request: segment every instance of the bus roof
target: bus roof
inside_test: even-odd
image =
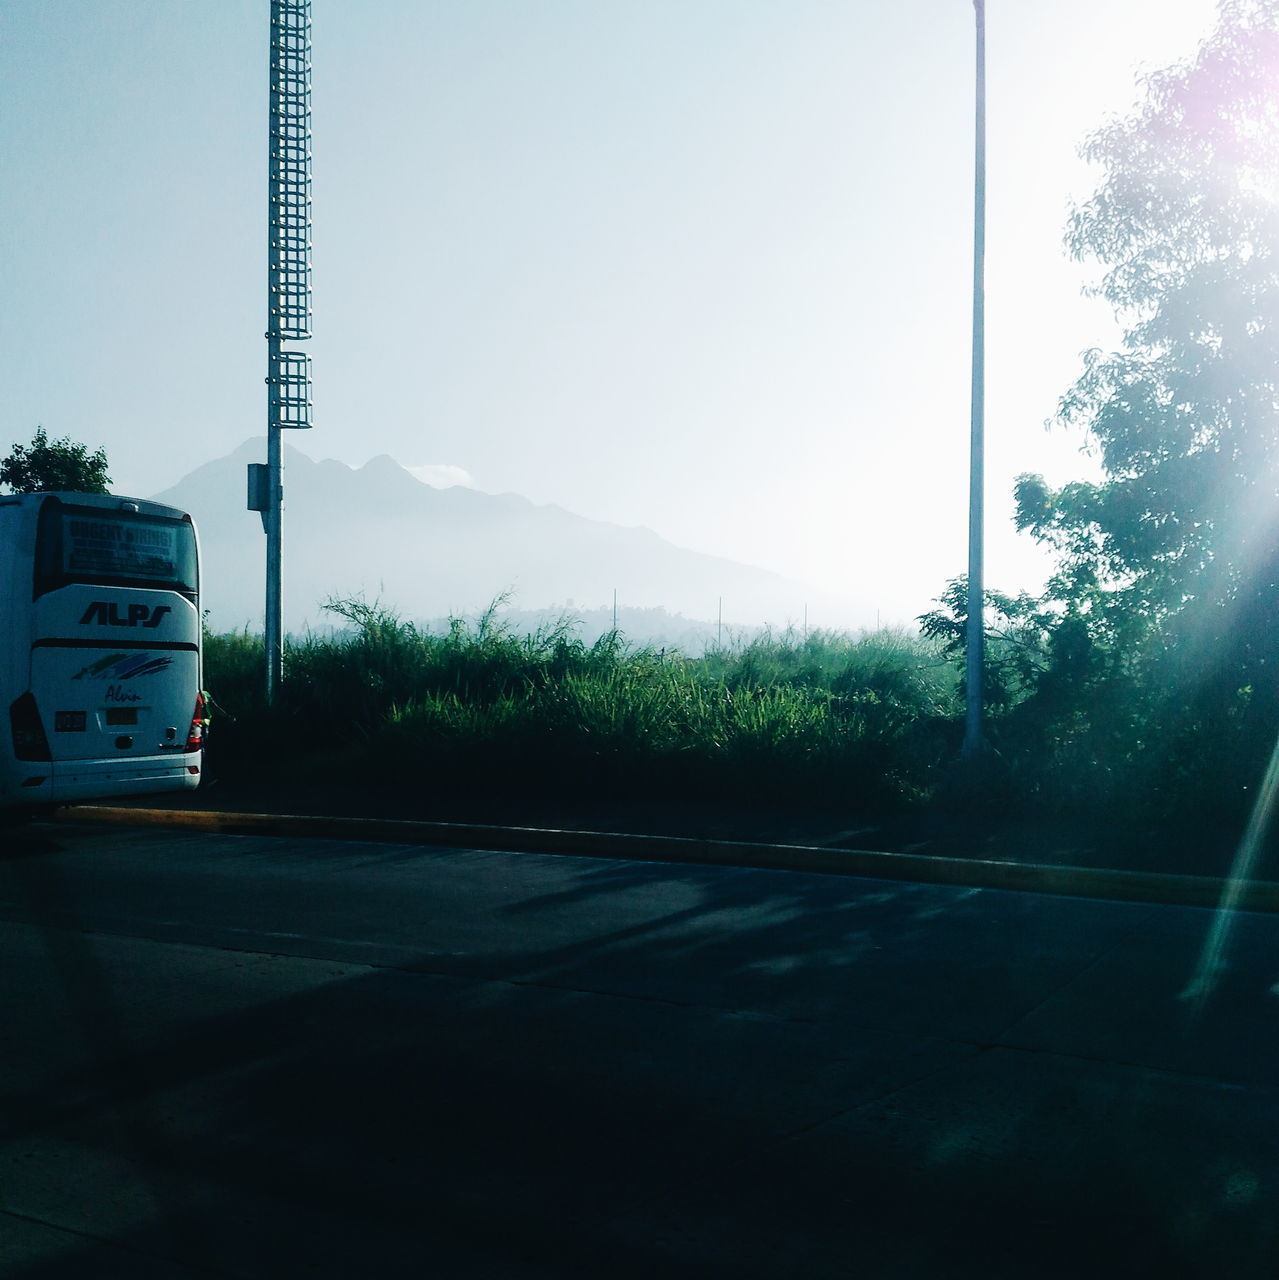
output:
[[[140,514],[182,519],[187,513],[182,510],[149,500],[113,494],[84,493],[69,491],[42,491],[35,493],[0,495],[0,505],[20,505],[39,506],[49,499],[55,499],[61,502],[82,507],[96,507],[105,510],[119,510],[136,512]]]

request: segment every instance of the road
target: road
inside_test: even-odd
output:
[[[6,842],[0,862],[0,959],[7,977],[1,1038],[0,1273],[6,1277],[590,1277],[1191,1277],[1272,1278],[1279,1270],[1278,916],[1230,916],[1206,975],[1200,963],[1218,917],[1210,911],[802,874],[387,845],[48,824]]]

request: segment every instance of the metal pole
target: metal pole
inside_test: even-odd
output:
[[[970,464],[969,543],[966,675],[966,720],[963,755],[967,760],[979,755],[983,745],[984,592],[983,571],[984,479],[984,291],[986,160],[985,115],[985,0],[973,0],[976,20],[975,165]]]
[[[263,515],[266,538],[265,629],[265,692],[268,705],[273,705],[280,685],[283,657],[282,598],[282,436],[280,428],[269,422],[267,430],[267,505]],[[273,372],[278,366],[280,342],[274,338],[268,340],[269,367]]]
[[[282,590],[282,430],[311,428],[310,358],[282,344],[311,337],[311,141],[310,0],[270,0],[270,56],[268,208],[268,285],[267,464],[250,468],[250,506],[261,512],[267,541],[264,627],[266,699],[272,705],[279,689],[283,663]],[[266,474],[266,493],[261,493],[255,479],[264,470]]]

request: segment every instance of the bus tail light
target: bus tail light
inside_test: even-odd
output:
[[[185,750],[189,752],[200,751],[203,746],[205,710],[203,694],[198,692],[188,733]]]
[[[11,704],[10,717],[13,746],[16,759],[24,761],[51,761],[51,754],[49,745],[34,696],[29,690]]]

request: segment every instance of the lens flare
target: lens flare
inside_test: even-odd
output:
[[[1178,998],[1191,1006],[1193,1016],[1198,1018],[1215,988],[1224,963],[1224,954],[1240,896],[1249,880],[1271,819],[1279,786],[1279,739],[1277,737],[1262,784],[1253,806],[1247,827],[1239,844],[1210,929],[1194,973]]]

